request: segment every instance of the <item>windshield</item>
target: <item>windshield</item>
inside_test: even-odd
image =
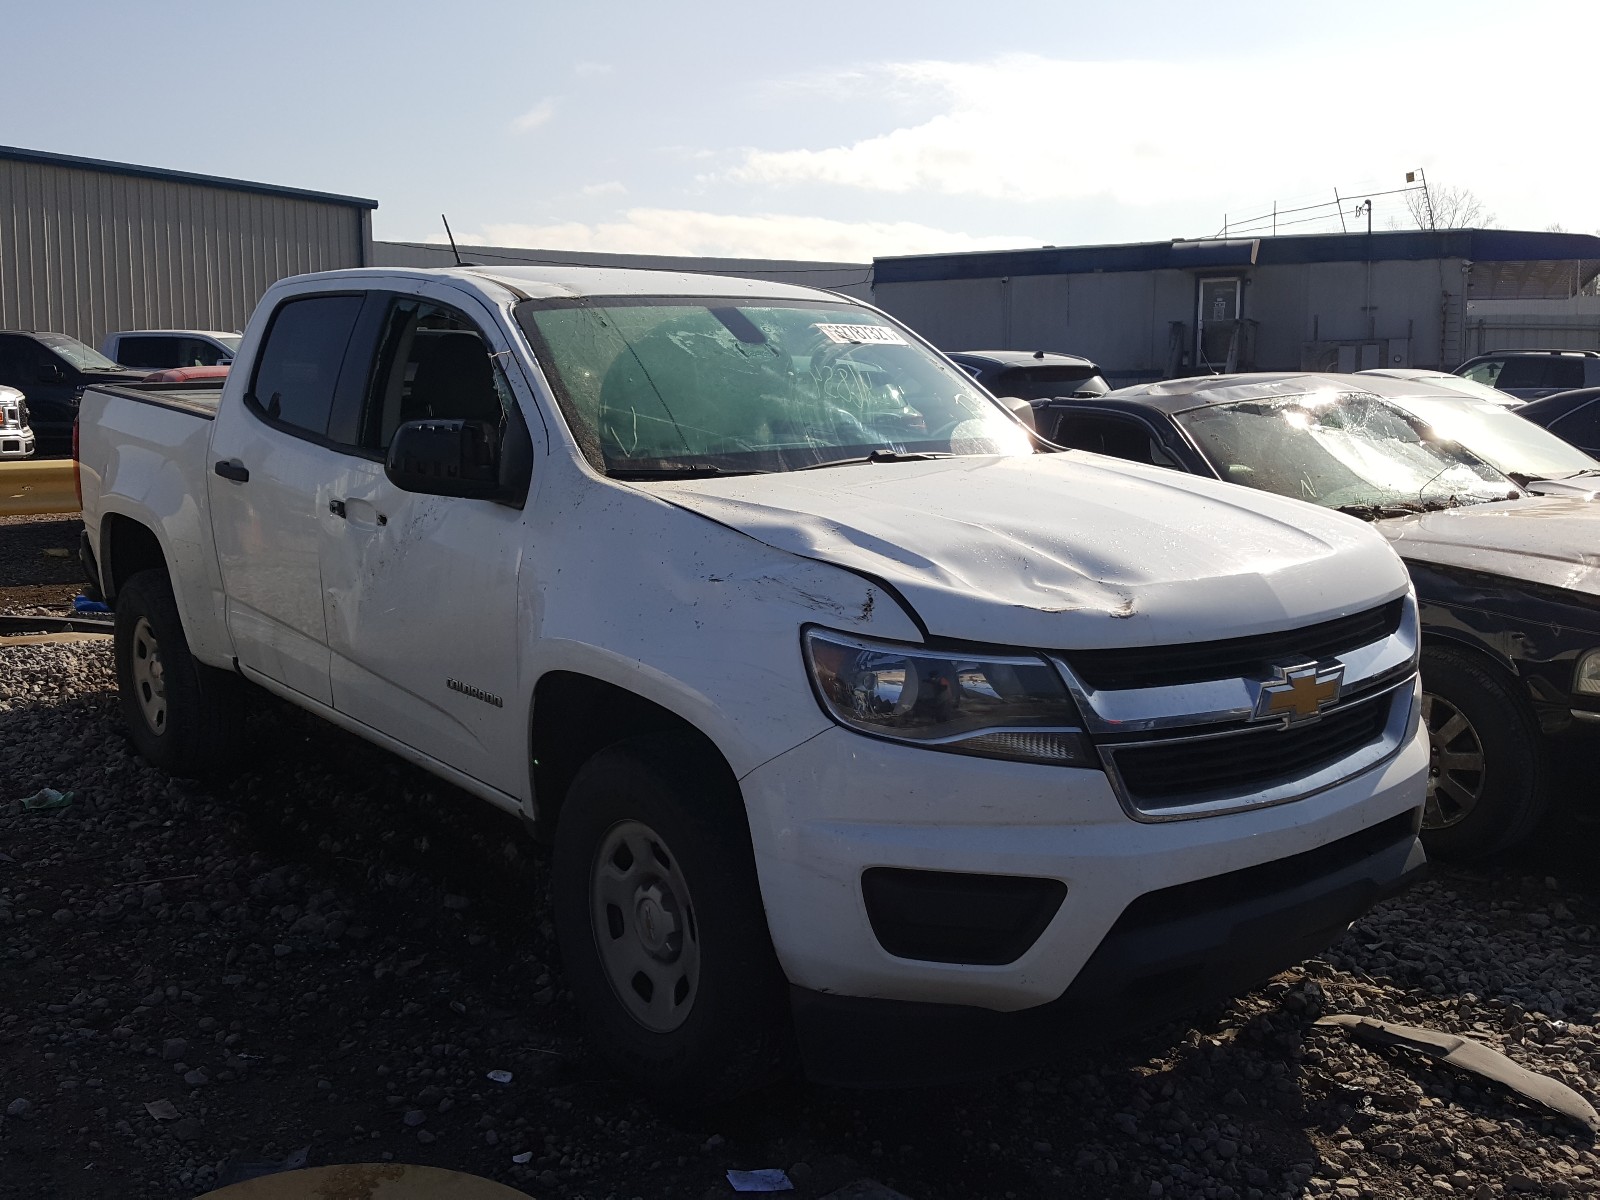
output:
[[[35,335],[43,345],[81,371],[123,371],[127,369],[102,355],[89,346],[73,338],[58,333],[40,333]]]
[[[1555,435],[1501,405],[1441,397],[1396,398],[1393,402],[1427,423],[1439,437],[1458,443],[1506,474],[1525,480],[1565,478],[1586,471],[1600,471],[1600,463]]]
[[[224,346],[236,355],[242,340],[242,335],[215,334],[217,335],[212,335],[214,340]]]
[[[661,297],[602,297],[582,300],[526,301],[516,311],[575,436],[594,465],[612,473],[780,471],[904,454],[1014,455],[1033,452],[1024,428],[974,387],[964,373],[874,312],[844,303]]]
[[[1335,508],[1376,509],[1417,506],[1426,507],[1507,499],[1520,494],[1509,479],[1462,448],[1428,439],[1425,426],[1374,395],[1328,392],[1221,404],[1176,414],[1222,479]]]

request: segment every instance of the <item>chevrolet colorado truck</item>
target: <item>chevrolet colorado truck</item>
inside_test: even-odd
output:
[[[736,279],[601,268],[346,270],[280,281],[263,297],[222,386],[91,386],[82,396],[79,462],[86,566],[114,611],[121,710],[140,753],[173,773],[225,772],[250,742],[243,693],[264,688],[524,819],[552,846],[551,903],[569,985],[609,1060],[663,1097],[733,1095],[799,1063],[814,1079],[873,1083],[978,1075],[1027,1063],[1089,1028],[1156,1018],[1246,988],[1319,949],[1422,866],[1418,832],[1429,755],[1419,724],[1417,608],[1405,569],[1380,536],[1355,520],[1275,497],[1082,453],[1055,453],[931,346],[875,308],[813,289]]]

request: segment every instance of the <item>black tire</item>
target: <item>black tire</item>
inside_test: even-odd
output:
[[[723,1102],[785,1074],[791,1058],[785,981],[770,942],[741,799],[726,768],[679,736],[652,734],[602,749],[579,770],[562,805],[554,842],[552,904],[567,980],[600,1051],[618,1072],[640,1083],[657,1098],[675,1104],[704,1105]],[[655,912],[671,910],[679,944],[650,947],[645,931],[652,922],[641,899],[627,912],[603,896],[601,853],[630,838],[656,855],[644,865],[664,881],[634,867],[618,868],[621,852],[607,857],[604,870],[629,896],[660,896]],[[636,986],[630,999],[612,979],[618,959],[632,950],[655,981],[648,997]],[[650,1006],[656,986],[669,987],[684,998],[648,1015],[665,1026],[652,1030],[633,1009]],[[692,988],[685,969],[691,949],[697,961]],[[675,889],[686,891],[686,903],[677,899]]]
[[[167,573],[159,569],[137,572],[118,592],[115,625],[115,660],[121,713],[135,747],[149,763],[179,777],[212,777],[229,773],[236,767],[241,740],[243,685],[236,676],[199,663],[190,653]]]
[[[1546,747],[1528,703],[1491,667],[1464,653],[1430,646],[1422,651],[1423,721],[1429,732],[1431,749],[1429,789],[1421,839],[1431,856],[1458,862],[1473,861],[1512,847],[1534,831],[1548,809]],[[1482,769],[1473,769],[1472,757],[1477,756]]]

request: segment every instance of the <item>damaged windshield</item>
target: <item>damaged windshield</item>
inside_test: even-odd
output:
[[[1028,433],[957,369],[875,313],[853,305],[761,299],[600,297],[523,302],[516,311],[567,420],[590,462],[609,474],[645,478],[794,470],[850,462],[885,462],[942,455],[1020,455],[1033,450]]]
[[[1327,392],[1214,405],[1177,414],[1177,420],[1190,434],[1222,479],[1366,516],[1384,515],[1386,510],[1444,507],[1512,498],[1521,494],[1506,476],[1457,445],[1430,440],[1424,425],[1374,395]]]

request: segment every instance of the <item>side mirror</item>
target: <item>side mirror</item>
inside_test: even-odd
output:
[[[61,384],[65,379],[65,375],[61,367],[55,364],[47,364],[40,369],[39,380],[42,384],[50,385]]]
[[[1033,405],[1027,400],[1016,397],[1007,396],[999,398],[1001,403],[1006,407],[1024,424],[1037,432],[1037,424]]]
[[[455,419],[411,421],[401,425],[394,433],[385,462],[386,477],[397,487],[413,493],[494,500],[502,498],[504,489],[500,480],[499,428],[487,422]]]

